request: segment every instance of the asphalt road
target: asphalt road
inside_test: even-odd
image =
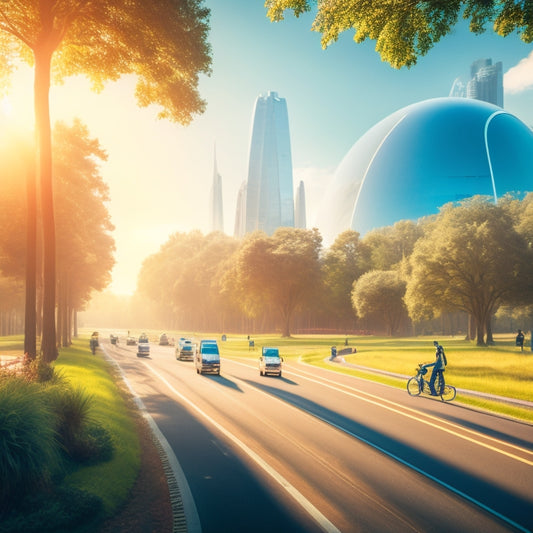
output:
[[[118,365],[166,439],[185,477],[181,481],[189,531],[218,532],[400,532],[470,532],[533,531],[533,426],[430,398],[410,397],[406,391],[294,362],[285,363],[282,377],[260,377],[256,360],[225,358],[222,342],[221,376],[197,375],[191,362],[176,361],[173,347],[152,345],[150,358],[137,358],[135,346],[103,344],[105,351]]]

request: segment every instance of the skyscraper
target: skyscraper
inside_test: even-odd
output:
[[[295,228],[306,229],[306,208],[305,189],[303,181],[300,181],[298,188],[296,192],[295,209]]]
[[[213,180],[211,194],[211,230],[223,232],[224,231],[223,220],[223,211],[222,188],[222,179],[220,174],[218,173],[216,155],[216,146],[214,149],[214,163]]]
[[[239,189],[237,198],[236,207],[235,220],[234,231],[234,235],[237,239],[243,237],[245,233],[246,219],[246,181],[243,181]]]
[[[484,101],[503,107],[503,73],[502,62],[498,62],[492,65],[492,59],[479,59],[472,64],[471,69],[471,80],[467,83],[467,98],[473,98]]]
[[[285,98],[280,98],[276,92],[268,92],[267,95],[260,95],[255,102],[250,145],[245,208],[245,233],[261,229],[270,235],[279,227],[294,227],[294,207],[292,165],[287,107]]]
[[[449,95],[455,97],[463,97],[480,100],[503,107],[503,69],[502,62],[498,62],[493,65],[491,58],[475,60],[471,66],[470,73],[471,79],[465,85],[458,77],[454,82]]]

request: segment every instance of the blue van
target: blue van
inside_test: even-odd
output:
[[[220,357],[218,345],[215,340],[201,340],[200,345],[200,349],[194,354],[194,360],[197,374],[209,373],[220,374]]]

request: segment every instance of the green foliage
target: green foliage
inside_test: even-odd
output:
[[[386,0],[378,2],[371,2],[364,0],[348,0],[333,2],[318,0],[316,15],[312,26],[312,30],[322,33],[322,44],[324,48],[337,40],[343,31],[354,30],[354,39],[358,44],[368,39],[376,41],[376,50],[381,56],[382,60],[390,63],[394,68],[409,67],[415,65],[419,57],[424,55],[443,37],[452,31],[460,16],[464,19],[470,21],[470,30],[476,34],[484,32],[487,25],[491,25],[498,34],[504,36],[516,32],[525,43],[533,42],[533,12],[529,1],[517,2],[512,1],[498,2],[482,0],[429,0],[422,2],[413,2],[409,0]],[[283,20],[285,10],[292,10],[297,17],[311,10],[315,2],[311,0],[266,0],[267,16],[274,21]]]
[[[390,335],[395,334],[402,323],[407,317],[407,311],[403,300],[405,293],[406,284],[398,271],[381,271],[375,270],[362,275],[354,285],[352,296],[353,305],[358,315],[363,318],[368,317],[380,320],[385,324]]]
[[[235,257],[234,268],[231,272],[234,284],[242,298],[243,306],[250,314],[260,313],[263,307],[269,307],[279,314],[283,336],[290,336],[290,324],[293,314],[305,304],[313,301],[322,282],[319,258],[322,240],[317,230],[308,230],[288,228],[278,228],[271,237],[261,232],[256,232],[247,236]],[[262,307],[257,307],[260,302]]]
[[[476,197],[457,206],[449,205],[443,207],[440,214],[427,229],[423,238],[419,239],[410,258],[411,272],[408,281],[405,299],[411,316],[415,320],[450,310],[461,310],[470,314],[476,322],[478,344],[483,344],[483,338],[492,317],[500,305],[507,303],[521,303],[521,299],[533,297],[532,270],[531,266],[533,257],[526,240],[515,230],[512,218],[503,206],[497,206],[482,197]]]
[[[83,432],[85,427],[90,420],[90,413],[92,398],[81,386],[74,386],[63,384],[51,387],[48,391],[48,400],[57,416],[56,429],[60,443],[67,454],[76,458],[76,452],[80,446],[80,442],[83,438]]]
[[[0,503],[13,500],[26,493],[45,486],[49,483],[52,475],[59,468],[59,456],[55,430],[56,416],[46,398],[43,388],[38,385],[16,377],[0,377],[0,480]]]
[[[71,487],[61,487],[45,492],[30,493],[20,500],[10,511],[0,512],[0,532],[5,533],[70,533],[76,530],[82,524],[91,523],[102,516],[102,502],[100,498],[87,492]]]
[[[34,359],[25,358],[22,368],[21,375],[27,380],[31,382],[43,383],[52,381],[56,382],[61,381],[61,377],[50,364],[44,361],[42,357],[38,356]]]

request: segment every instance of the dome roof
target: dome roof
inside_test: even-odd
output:
[[[507,192],[520,193],[533,191],[533,131],[517,118],[499,107],[478,100],[446,97],[428,100],[408,106],[392,114],[374,126],[354,144],[337,169],[323,205],[325,209],[319,216],[318,224],[327,245],[331,243],[340,232],[351,228],[363,234],[375,228],[391,225],[402,219],[415,220],[423,216],[437,213],[441,205],[476,195],[488,195],[496,200]]]

